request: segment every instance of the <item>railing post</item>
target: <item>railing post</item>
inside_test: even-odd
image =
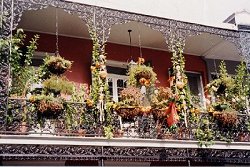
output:
[[[2,43],[7,41],[11,33],[11,23],[13,20],[11,7],[12,5],[11,0],[5,0],[0,4],[1,14],[1,18],[0,37],[1,41],[0,60],[0,131],[5,131],[6,129],[7,117],[8,101],[9,81],[10,76],[9,78],[10,71],[9,64],[10,48],[9,43],[3,44],[5,43]]]
[[[250,72],[250,32],[247,32],[243,31],[245,32],[240,32],[240,43],[242,56],[244,57],[247,67],[248,71],[249,74]],[[247,113],[250,114],[249,99],[249,97],[246,97],[246,103]]]

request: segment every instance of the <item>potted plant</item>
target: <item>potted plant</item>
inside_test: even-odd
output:
[[[173,97],[173,94],[170,88],[166,87],[158,87],[160,88],[156,88],[151,98],[152,113],[155,119],[157,120],[161,120],[166,118],[167,116],[166,111],[168,107],[169,103]]]
[[[50,56],[48,54],[44,61],[44,65],[48,70],[50,72],[53,74],[60,75],[62,74],[71,68],[72,62],[68,60],[66,60],[60,56]]]
[[[69,80],[65,77],[55,76],[53,76],[48,79],[46,79],[43,83],[43,87],[46,93],[54,93],[54,95],[57,95],[61,94],[61,96],[67,100],[71,99],[67,97],[67,95],[71,95],[73,92],[73,90],[74,86],[72,82],[68,81]]]
[[[118,114],[119,115],[125,120],[129,120],[129,121],[133,120],[135,116],[139,115],[140,111],[140,108],[142,95],[139,88],[133,87],[129,86],[131,87],[124,88],[120,93],[121,99],[121,101],[117,103],[115,109],[114,109]]]
[[[34,105],[35,109],[37,112],[39,118],[45,118],[54,119],[58,117],[61,113],[64,108],[63,101],[61,98],[57,97],[56,98],[50,95],[32,95],[29,100]]]
[[[155,83],[157,74],[153,71],[153,68],[142,64],[131,65],[128,72],[129,78],[128,83],[129,81],[129,85],[137,87],[146,86],[146,87],[153,86]]]
[[[219,124],[223,126],[229,127],[234,126],[236,126],[238,122],[237,112],[229,108],[230,109],[228,109],[221,111],[216,111],[213,113],[213,117],[217,120],[218,120]]]

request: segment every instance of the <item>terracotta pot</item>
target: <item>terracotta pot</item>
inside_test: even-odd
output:
[[[28,130],[28,127],[26,122],[21,122],[21,123],[19,127],[19,132],[22,134],[27,134]]]
[[[114,136],[112,137],[117,138],[123,137],[124,133],[124,131],[120,129],[118,129],[118,130],[114,132]]]
[[[78,136],[83,137],[86,135],[86,130],[84,129],[80,129],[76,132],[78,132]]]

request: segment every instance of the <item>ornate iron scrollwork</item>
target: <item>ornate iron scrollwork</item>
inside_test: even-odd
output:
[[[91,146],[76,146],[54,145],[0,145],[0,157],[4,160],[100,160],[102,159],[118,161],[186,161],[188,160],[200,162],[219,162],[235,164],[237,163],[246,164],[250,163],[249,155],[250,156],[249,151],[245,150],[231,150],[209,149],[203,149],[191,148],[187,149],[183,148],[163,148],[141,147],[113,147]]]

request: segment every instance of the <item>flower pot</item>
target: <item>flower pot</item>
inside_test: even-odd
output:
[[[147,80],[150,80],[152,76],[152,74],[148,71],[142,71],[138,73],[137,73],[135,77],[136,77],[137,81],[140,81],[141,78],[143,78]]]
[[[119,129],[115,131],[113,135],[115,135],[112,137],[116,138],[120,138],[123,137],[124,133],[124,131],[120,129]]]
[[[214,118],[218,120],[219,124],[223,126],[229,126],[227,127],[235,126],[238,122],[238,120],[237,113],[235,112],[221,111],[223,112],[214,112],[213,114]]]
[[[28,127],[26,122],[21,122],[20,127],[19,125],[19,130],[20,134],[27,134],[28,130]]]
[[[57,56],[50,56],[48,60],[44,60],[48,62],[44,63],[46,64],[48,70],[53,74],[60,75],[64,73],[71,68],[71,64],[73,63],[69,61],[62,58],[63,57]]]
[[[118,115],[122,117],[123,121],[127,121],[129,122],[134,121],[134,118],[140,114],[140,108],[136,107],[122,107],[115,110],[116,111]]]
[[[168,109],[166,108],[162,109],[153,109],[151,110],[154,118],[156,120],[161,120],[166,119],[167,115],[166,110]]]
[[[83,137],[86,135],[86,130],[84,129],[80,129],[77,131],[78,135],[78,136]]]

